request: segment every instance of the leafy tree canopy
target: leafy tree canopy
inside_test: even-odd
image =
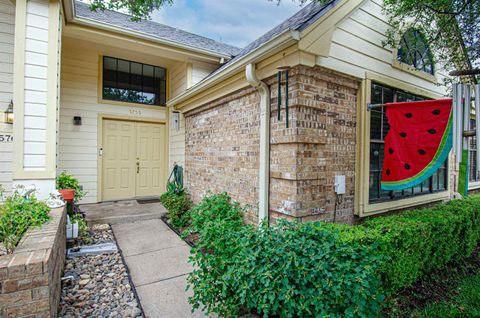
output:
[[[388,16],[391,27],[387,33],[387,38],[384,45],[397,48],[402,34],[407,28],[414,28],[421,30],[431,47],[437,61],[451,69],[460,68],[467,69],[480,67],[480,0],[384,0],[384,11]],[[109,9],[127,12],[132,16],[132,20],[148,19],[153,11],[167,5],[171,5],[175,0],[92,0],[89,7],[93,10],[102,10]],[[302,5],[310,0],[292,0]],[[328,3],[332,0],[313,0],[322,3]],[[281,0],[267,0],[280,2]]]

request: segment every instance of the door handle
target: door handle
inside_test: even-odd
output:
[[[137,175],[140,171],[140,165],[139,161],[136,162],[137,170]]]

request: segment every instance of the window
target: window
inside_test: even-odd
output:
[[[150,105],[160,105],[164,106],[166,103],[166,69],[154,66],[105,56],[103,59],[103,99],[117,101],[143,104]]]
[[[412,188],[398,191],[389,191],[381,190],[380,185],[384,151],[384,140],[390,127],[386,115],[384,107],[377,109],[372,109],[370,112],[371,119],[370,134],[370,165],[369,188],[369,202],[373,203],[392,200],[399,199],[411,196],[426,194],[442,191],[447,189],[447,162],[431,177],[420,184]],[[372,83],[371,103],[376,104],[382,104],[392,102],[400,102],[425,100],[425,98],[407,93],[396,89]]]
[[[476,138],[475,136],[471,138],[469,138],[469,166],[468,164],[469,170],[468,175],[470,183],[471,182],[475,182],[480,181],[480,176],[478,172],[477,173],[476,152]],[[470,122],[470,128],[468,129],[475,129],[475,119],[471,119]]]
[[[402,37],[398,51],[397,59],[401,62],[410,65],[416,69],[434,75],[434,67],[433,56],[429,47],[424,37],[421,32],[415,29],[409,29]]]

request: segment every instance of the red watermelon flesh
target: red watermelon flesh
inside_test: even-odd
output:
[[[385,139],[384,161],[383,166],[381,186],[383,190],[399,190],[409,188],[419,184],[430,177],[445,161],[450,151],[452,142],[451,122],[452,112],[452,99],[447,99],[440,100],[386,104],[386,115],[390,125],[390,129]]]

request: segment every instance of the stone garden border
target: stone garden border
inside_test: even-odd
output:
[[[57,309],[60,297],[61,285],[61,277],[65,263],[66,243],[66,213],[64,207],[51,210],[50,215],[51,219],[41,227],[32,229],[27,232],[13,254],[0,256],[0,317],[57,317]]]

